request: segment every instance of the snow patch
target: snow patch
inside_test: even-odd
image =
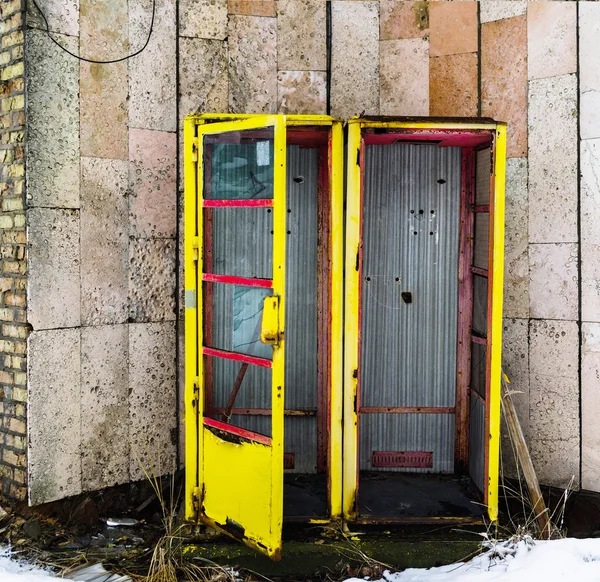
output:
[[[50,580],[56,580],[56,578],[52,573],[30,564],[24,561],[19,561],[14,559],[14,555],[10,549],[6,547],[0,547],[0,582],[46,582]]]

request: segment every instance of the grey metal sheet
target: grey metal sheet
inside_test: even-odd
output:
[[[360,423],[360,470],[369,470],[402,472],[437,473],[454,473],[454,442],[455,418],[453,414],[366,414],[361,416]],[[373,469],[370,462],[373,451],[397,451],[433,452],[433,468],[379,468]]]
[[[491,166],[491,152],[490,148],[486,148],[486,149],[478,151],[476,155],[476,184],[475,199],[476,205],[490,205],[490,188]]]
[[[474,266],[480,268],[487,270],[489,265],[489,237],[490,215],[486,212],[475,214],[475,223],[474,252],[473,262]]]
[[[482,492],[484,487],[484,452],[485,410],[485,406],[473,395],[471,395],[470,412],[469,441],[469,474],[477,488]]]
[[[473,318],[472,327],[475,334],[483,337],[487,336],[488,295],[488,278],[474,274],[473,279]]]
[[[361,406],[375,407],[390,406],[452,407],[455,403],[458,282],[458,245],[461,174],[461,148],[440,148],[434,145],[393,144],[368,146],[365,158],[363,246],[361,385]],[[433,432],[427,439],[435,439],[429,446],[444,452],[445,457],[435,460],[439,467],[452,467],[454,436],[436,424],[442,422],[439,417],[430,416],[424,421]],[[381,426],[382,435],[386,435],[386,443],[382,450],[410,450],[405,441],[410,435]],[[412,293],[412,303],[406,303],[401,295],[402,291]],[[398,422],[386,414],[381,422]],[[361,423],[372,422],[361,415]]]

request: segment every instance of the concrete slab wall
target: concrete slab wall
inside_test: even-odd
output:
[[[600,335],[600,235],[596,234],[600,211],[600,143],[598,35],[600,31],[600,7],[597,3],[500,1],[432,2],[389,0],[332,0],[331,86],[327,87],[326,2],[318,0],[157,0],[155,30],[144,53],[121,64],[103,65],[77,62],[49,41],[34,8],[28,18],[30,144],[28,180],[30,255],[28,320],[34,331],[30,344],[30,496],[35,503],[140,477],[138,457],[167,471],[181,458],[183,443],[175,438],[178,428],[176,355],[182,362],[180,302],[176,290],[182,261],[177,221],[182,119],[190,111],[324,113],[330,96],[331,114],[345,118],[360,114],[383,115],[488,116],[508,122],[504,367],[514,383],[516,404],[543,483],[562,487],[571,480],[600,491],[600,466],[597,461],[600,430],[594,422],[600,364],[595,346]],[[141,48],[146,38],[152,7],[150,0],[106,0],[100,9],[88,0],[40,0],[58,40],[87,58],[110,59]],[[44,435],[48,421],[33,404],[46,393],[64,423],[78,413],[82,425],[58,460],[74,470],[38,472],[46,452],[33,435]],[[75,333],[69,344],[76,353],[62,366],[64,392],[48,392],[34,372],[51,360],[52,338]],[[515,473],[509,444],[504,440],[503,454],[507,475]],[[63,412],[60,403],[67,393],[72,400]]]

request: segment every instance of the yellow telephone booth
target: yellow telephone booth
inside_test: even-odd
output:
[[[323,523],[336,518],[359,523],[471,521],[497,517],[505,149],[506,126],[491,120],[353,119],[348,122],[345,145],[342,122],[325,116],[238,115],[190,115],[184,125],[185,207],[186,517],[206,523],[276,559],[280,555],[283,520]],[[344,180],[344,146],[347,150]]]

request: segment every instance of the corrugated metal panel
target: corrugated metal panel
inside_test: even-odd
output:
[[[455,419],[454,414],[365,414],[360,417],[360,470],[374,470],[370,462],[373,451],[420,451],[433,453],[433,468],[400,468],[396,467],[374,468],[379,471],[411,472],[430,473],[454,473],[454,441]]]
[[[489,213],[475,213],[475,229],[474,254],[473,263],[475,267],[481,268],[487,270],[489,265],[489,233],[490,217]]]
[[[287,243],[286,300],[286,371],[285,404],[287,409],[317,408],[317,218],[318,150],[289,146],[287,152],[288,234]],[[213,259],[216,273],[255,277],[271,277],[272,223],[270,210],[240,213],[251,209],[236,209],[226,208],[214,213],[214,240]],[[268,358],[271,348],[256,341],[256,331],[260,332],[260,299],[270,291],[213,283],[213,346]],[[295,472],[314,472],[316,465],[316,417],[285,417],[286,452],[295,452]],[[270,370],[249,366],[235,404],[235,408],[271,408]],[[214,406],[225,407],[241,365],[237,363],[214,359]],[[231,424],[270,435],[270,417],[233,416]],[[229,180],[236,183],[235,176],[229,176]]]
[[[488,278],[477,275],[473,275],[473,317],[472,328],[474,333],[482,337],[486,337],[487,333],[488,299]]]
[[[490,148],[486,148],[486,149],[478,151],[476,155],[476,192],[475,199],[476,205],[489,205],[490,201],[490,185],[491,163],[491,152]]]
[[[484,440],[485,422],[485,406],[473,395],[471,395],[470,414],[469,441],[469,474],[480,491],[483,492],[484,484]]]
[[[433,145],[394,144],[367,146],[365,160],[364,220],[361,381],[361,406],[415,406],[434,407],[455,406],[456,373],[458,245],[461,174],[461,148],[439,148]],[[447,431],[448,420],[436,414],[423,419],[434,440],[430,445],[446,456],[434,458],[436,468],[452,467],[454,436]],[[399,425],[401,432],[384,427],[393,420],[386,415],[380,430],[387,440],[371,450],[420,450],[405,444],[413,427],[406,424]],[[401,292],[412,293],[412,304],[404,303]],[[360,423],[371,423],[363,415]],[[361,425],[361,442],[365,433]]]

